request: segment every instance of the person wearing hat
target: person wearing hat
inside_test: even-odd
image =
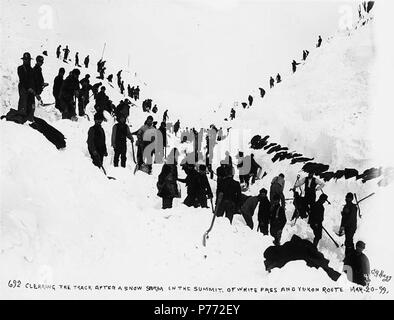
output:
[[[32,58],[29,52],[25,52],[22,58],[23,64],[17,68],[17,71],[19,79],[18,90],[19,96],[18,107],[18,111],[28,119],[32,121],[34,116],[35,104],[35,86],[35,79],[33,69],[31,66],[31,62]]]
[[[353,194],[349,192],[345,198],[346,203],[341,213],[342,217],[340,226],[339,235],[345,234],[345,255],[354,250],[354,245],[353,238],[357,228],[357,206],[353,202]]]
[[[85,68],[88,68],[89,64],[90,57],[88,56],[90,55],[87,55],[84,60],[84,64]]]
[[[76,111],[75,98],[78,96],[80,88],[78,79],[81,72],[77,69],[73,69],[67,77],[63,82],[60,92],[59,96],[62,112],[62,119],[70,119],[76,116]]]
[[[363,286],[367,286],[370,280],[370,265],[368,257],[363,253],[366,245],[363,241],[357,241],[356,245],[356,249],[344,260],[344,265],[349,265],[352,269],[352,279],[351,281],[355,283]]]
[[[60,59],[61,49],[61,45],[59,45],[56,50],[56,55],[58,59]]]
[[[166,163],[163,164],[162,170],[158,178],[157,187],[158,191],[157,195],[162,198],[162,209],[167,209],[172,208],[174,198],[179,196],[179,192],[177,183],[178,179],[177,162],[178,164],[179,151],[174,147],[170,152],[167,158]]]
[[[213,197],[212,191],[207,177],[207,169],[205,165],[204,164],[200,164],[198,168],[199,168],[198,174],[199,182],[199,188],[197,194],[197,199],[199,203],[199,205],[203,208],[208,208],[207,201],[207,199],[212,199]]]
[[[107,109],[109,104],[110,104],[110,100],[108,96],[106,94],[106,90],[105,86],[103,86],[100,88],[100,92],[95,96],[95,102],[96,102],[94,107],[97,112],[102,112]]]
[[[327,200],[328,198],[326,194],[321,194],[316,202],[312,204],[308,222],[313,231],[314,235],[314,237],[313,244],[317,247],[318,243],[322,237],[322,232],[323,228],[322,224],[324,219],[324,204]]]
[[[68,63],[67,58],[68,60],[68,56],[70,52],[70,51],[68,47],[68,45],[65,45],[67,46],[63,49],[64,53],[64,57],[63,61],[67,63]]]
[[[130,131],[129,127],[126,123],[126,117],[120,114],[117,118],[118,123],[113,126],[112,133],[111,144],[114,149],[114,167],[118,167],[120,157],[121,161],[121,165],[124,169],[126,167],[126,163],[127,157],[126,158],[127,150],[127,137],[133,144],[134,139]]]
[[[263,199],[263,197],[264,191],[266,196],[266,191],[264,188],[260,190],[258,195],[256,196],[249,197],[240,208],[240,212],[244,218],[246,222],[246,223],[253,231],[253,216],[258,203]]]
[[[57,75],[54,80],[53,88],[52,92],[55,99],[55,108],[57,108],[60,112],[61,110],[60,100],[59,98],[61,87],[63,83],[64,79],[63,78],[65,73],[65,69],[64,68],[60,68]]]
[[[87,144],[88,146],[88,150],[92,159],[93,164],[98,167],[101,168],[103,164],[103,160],[105,156],[108,156],[105,140],[105,133],[101,125],[104,119],[102,112],[97,112],[94,116],[94,120],[95,124],[89,129],[88,134]]]

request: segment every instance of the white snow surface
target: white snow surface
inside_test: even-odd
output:
[[[310,269],[303,261],[291,262],[281,269],[275,269],[270,273],[265,272],[263,251],[272,244],[272,238],[249,229],[241,216],[236,216],[232,226],[226,218],[217,218],[205,248],[202,244],[202,238],[212,219],[212,212],[207,209],[191,209],[183,205],[180,199],[174,199],[174,209],[161,211],[161,199],[156,196],[156,181],[162,165],[154,165],[152,177],[140,172],[133,176],[130,143],[128,151],[128,165],[126,169],[112,167],[113,152],[110,147],[105,163],[108,174],[117,180],[109,180],[91,163],[86,144],[87,132],[92,123],[83,118],[75,122],[63,120],[53,107],[37,108],[36,114],[49,122],[67,137],[67,148],[59,151],[39,133],[28,126],[0,121],[1,156],[0,165],[1,182],[0,213],[0,295],[9,298],[43,298],[200,299],[293,299],[297,298],[320,299],[368,299],[392,297],[391,293],[382,296],[375,292],[351,293],[349,288],[355,286],[343,276],[334,283],[322,269]],[[255,104],[249,109],[237,108],[236,120],[224,122],[230,110],[221,110],[213,114],[207,111],[202,122],[232,128],[230,136],[219,145],[223,152],[229,148],[228,141],[240,131],[250,139],[254,134],[270,135],[270,142],[275,142],[329,165],[332,171],[347,168],[356,168],[361,172],[371,167],[388,167],[393,164],[385,156],[377,157],[375,140],[383,138],[370,132],[376,125],[375,105],[371,101],[376,57],[374,37],[374,22],[347,33],[338,33],[320,48],[312,51],[304,65],[300,65],[296,75],[283,75],[284,82],[268,91],[263,101],[255,95]],[[324,226],[340,244],[345,240],[335,235],[340,223],[340,214],[346,192],[355,192],[360,198],[374,192],[373,196],[360,205],[362,214],[355,237],[366,242],[371,269],[383,270],[390,275],[394,269],[393,252],[390,240],[393,218],[390,210],[394,184],[378,187],[379,177],[364,184],[354,179],[331,181],[324,187],[332,205],[326,205]],[[269,188],[271,178],[282,172],[286,175],[285,196],[291,198],[290,189],[303,164],[292,165],[287,161],[271,163],[272,156],[261,150],[254,153],[268,175],[253,186],[248,194],[256,194],[261,187]],[[0,97],[1,115],[16,106],[18,101],[16,67],[20,61],[5,55],[0,63],[1,79]],[[8,282],[15,279],[27,284],[143,286],[142,290],[58,290],[9,289]],[[338,248],[324,233],[318,247],[336,271],[342,272],[344,249]],[[289,223],[294,207],[289,201],[286,207],[288,222],[283,232],[282,244],[296,234],[306,239],[313,239],[313,233],[305,221],[300,221],[293,227]],[[51,83],[61,64],[50,51],[43,67],[45,79]],[[6,49],[19,55],[21,45],[34,55],[43,50],[40,44],[25,39]],[[130,123],[136,131],[147,115],[136,109],[131,110]],[[109,148],[113,119],[103,124]],[[386,283],[372,276],[372,287],[384,286],[393,290],[391,282]],[[107,85],[110,98],[116,103],[122,98],[118,92]],[[182,110],[172,110],[169,105],[171,120],[182,119]],[[194,287],[223,288],[223,292],[194,291]],[[324,293],[322,287],[332,288],[341,287],[344,293]],[[321,288],[317,293],[299,292],[299,287]],[[96,76],[95,56],[91,54],[90,74]],[[169,286],[191,287],[191,291],[167,290]],[[165,291],[147,291],[145,286],[162,286]],[[43,101],[52,101],[50,89],[46,89]],[[296,292],[280,292],[281,287],[296,287]],[[277,288],[278,293],[270,293],[262,288]],[[233,287],[254,289],[229,292]],[[248,145],[243,144],[241,150],[251,152]],[[199,127],[199,123],[186,123],[190,127]],[[140,102],[147,97],[142,89]],[[93,103],[87,107],[91,117]],[[187,192],[182,184],[182,199]],[[233,156],[239,149],[231,146]],[[210,180],[212,187],[217,183]]]

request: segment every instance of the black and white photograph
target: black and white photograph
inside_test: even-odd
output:
[[[394,228],[394,204],[393,95],[394,50],[392,33],[394,5],[390,1],[156,0],[0,0],[0,300],[155,300],[159,304],[149,312],[154,315],[186,316],[219,314],[238,315],[238,304],[225,305],[226,300],[393,300],[394,248],[391,242]],[[202,307],[179,309],[160,304],[160,300],[188,300],[223,301],[223,310]]]

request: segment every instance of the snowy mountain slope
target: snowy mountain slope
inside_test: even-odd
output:
[[[162,212],[155,185],[160,167],[155,165],[153,177],[142,174],[132,175],[131,155],[128,151],[129,166],[125,169],[111,167],[111,152],[105,163],[108,173],[116,177],[116,181],[108,180],[97,168],[93,167],[86,150],[86,135],[90,123],[85,119],[75,122],[59,119],[59,114],[51,108],[37,108],[37,115],[49,121],[67,136],[67,148],[59,152],[41,135],[27,126],[0,121],[1,154],[1,231],[0,280],[2,291],[9,279],[20,279],[24,282],[86,284],[218,286],[228,287],[237,286],[263,287],[296,286],[351,286],[343,276],[334,284],[322,270],[309,269],[304,262],[293,262],[269,274],[264,270],[262,254],[273,240],[247,228],[241,217],[236,217],[233,226],[224,218],[217,219],[206,248],[202,247],[202,236],[211,221],[212,213],[207,209],[188,209],[177,198],[173,210]],[[352,166],[362,169],[377,165],[370,153],[370,139],[363,134],[369,122],[369,107],[368,80],[373,57],[372,24],[357,31],[350,37],[344,36],[333,39],[330,43],[310,55],[306,64],[249,110],[239,112],[236,121],[231,123],[232,132],[248,127],[251,134],[269,134],[273,140],[337,168]],[[373,269],[393,270],[390,242],[377,238],[375,234],[390,234],[389,200],[394,187],[377,188],[377,179],[363,184],[353,179],[348,181],[329,182],[325,188],[332,205],[326,208],[325,227],[331,232],[338,229],[345,192],[351,191],[363,196],[373,191],[377,194],[361,204],[363,217],[354,240],[363,239],[367,244],[367,252]],[[165,292],[161,293],[141,292],[86,292],[6,290],[7,297],[105,297],[136,298],[247,298],[252,299],[305,297],[300,293],[285,293],[272,296],[263,292],[253,293]],[[268,188],[272,177],[283,171],[286,175],[286,196],[292,196],[288,191],[302,165],[289,166],[288,161],[272,164],[270,157],[256,150],[256,157],[269,174],[251,189],[253,195],[262,187]],[[15,58],[13,64],[1,64],[2,75],[1,98],[2,113],[17,102],[15,67]],[[324,234],[318,247],[330,261],[330,266],[338,271],[342,269],[343,249],[337,249]],[[282,242],[289,240],[294,233],[310,240],[313,236],[305,221],[298,221],[295,227],[286,224]],[[51,54],[44,65],[44,77],[51,82],[61,64]],[[139,111],[132,111],[131,123],[136,129],[147,116]],[[110,118],[104,125],[108,146],[112,122]],[[107,86],[111,99],[117,102],[121,95]],[[334,298],[338,296],[319,293],[311,298]],[[289,201],[287,205],[287,218],[291,218],[293,207]],[[46,101],[52,101],[49,91],[42,97]],[[231,135],[222,143],[221,150],[231,140]],[[33,52],[38,53],[38,48],[32,44]],[[353,296],[346,292],[341,298]],[[95,75],[93,64],[89,72]],[[334,115],[338,118],[337,122],[332,121]]]

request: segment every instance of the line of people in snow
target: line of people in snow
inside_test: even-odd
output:
[[[248,99],[248,103],[244,102],[241,103],[244,109],[251,107],[253,104],[253,96],[249,94]],[[295,73],[297,69],[297,66],[301,64],[294,60],[293,60],[291,64],[292,68],[292,72]],[[309,54],[309,50],[303,50],[302,56],[302,60],[305,62]],[[235,118],[236,112],[234,108],[231,108],[230,113],[229,119],[234,120]],[[275,80],[271,75],[269,82],[270,89],[274,88],[275,84]],[[266,92],[264,88],[259,87],[260,97],[264,99]],[[279,72],[276,76],[276,83],[278,84],[282,82],[282,78]],[[322,43],[322,39],[320,35],[319,34],[318,40],[316,46],[318,48],[320,47]]]

